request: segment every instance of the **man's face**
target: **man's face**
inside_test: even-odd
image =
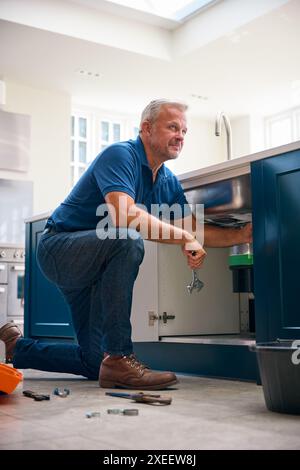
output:
[[[149,144],[152,151],[162,162],[171,159],[176,159],[179,155],[182,149],[187,130],[185,113],[177,108],[167,105],[162,106],[155,122],[150,125]]]

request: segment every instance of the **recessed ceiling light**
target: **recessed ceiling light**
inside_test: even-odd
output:
[[[93,78],[97,79],[101,79],[103,76],[104,75],[99,72],[94,72],[86,70],[82,68],[81,69],[77,69],[75,72],[82,77]]]

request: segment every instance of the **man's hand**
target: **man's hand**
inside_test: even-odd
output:
[[[203,263],[206,256],[206,253],[201,244],[195,239],[193,242],[189,242],[182,246],[182,250],[183,254],[187,257],[187,261],[188,265],[191,269],[197,269],[201,267]]]

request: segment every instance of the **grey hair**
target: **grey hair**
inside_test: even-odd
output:
[[[164,99],[158,99],[151,101],[145,108],[142,112],[141,116],[140,125],[140,130],[141,132],[141,127],[143,122],[148,121],[152,123],[156,120],[158,116],[161,109],[161,107],[166,105],[171,107],[175,107],[183,112],[187,111],[188,107],[188,105],[182,102],[180,102]]]

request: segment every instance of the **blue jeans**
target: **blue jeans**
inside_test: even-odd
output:
[[[117,355],[129,355],[132,351],[130,314],[131,310],[133,286],[144,255],[144,244],[138,233],[130,229],[117,229],[117,239],[98,239],[95,230],[52,233],[42,235],[38,246],[37,261],[44,275],[59,288],[71,310],[73,325],[77,338],[78,344],[68,343],[49,343],[23,338],[17,341],[12,365],[18,368],[29,368],[82,375],[94,380],[98,379],[99,369],[104,352]],[[132,237],[128,238],[127,231]]]

